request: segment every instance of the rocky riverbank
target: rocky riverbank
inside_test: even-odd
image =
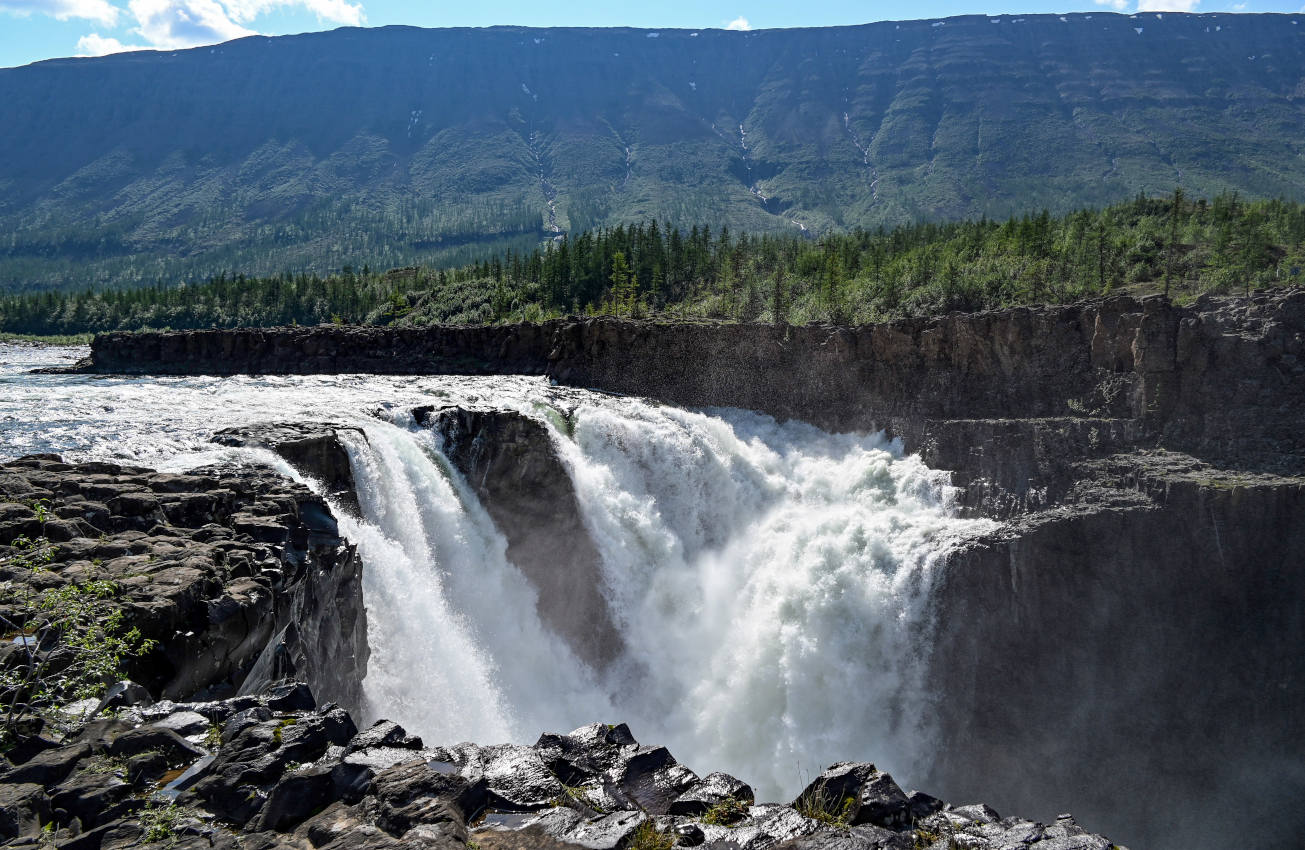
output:
[[[889,776],[869,764],[834,764],[791,803],[757,804],[748,784],[720,772],[698,777],[662,747],[640,745],[625,725],[592,724],[567,734],[543,734],[533,746],[458,744],[431,747],[388,720],[359,732],[349,714],[335,705],[317,705],[306,685],[286,682],[257,695],[198,702],[153,702],[142,696],[109,716],[90,720],[61,740],[43,739],[41,752],[17,763],[0,762],[0,841],[10,847],[111,850],[134,847],[329,850],[380,848],[586,848],[590,850],[668,850],[673,846],[757,850],[772,847],[842,850],[949,850],[956,847],[1057,850],[1113,850],[1114,844],[1083,829],[1067,814],[1049,825],[1002,816],[983,804],[952,806],[921,792],[905,793]]]

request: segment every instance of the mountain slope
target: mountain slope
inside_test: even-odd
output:
[[[1305,24],[1284,16],[1148,14],[951,18],[839,28],[740,32],[501,28],[432,30],[397,27],[234,41],[214,48],[49,61],[0,73],[0,288],[17,289],[206,276],[222,269],[259,272],[460,258],[489,245],[532,244],[546,233],[649,218],[751,229],[827,229],[1104,203],[1142,192],[1237,190],[1249,195],[1305,198]]]

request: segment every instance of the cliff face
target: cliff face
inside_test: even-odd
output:
[[[1296,426],[1305,396],[1305,291],[1294,290],[1242,299],[1204,300],[1179,308],[1162,298],[1118,298],[1076,305],[952,315],[853,328],[683,325],[669,326],[602,320],[559,325],[548,374],[563,383],[645,395],[685,405],[730,405],[807,420],[835,430],[887,428],[904,436],[910,449],[948,438],[940,421],[1066,419],[1075,429],[1090,424],[1098,437],[1082,432],[1083,441],[1138,442],[1281,470],[1305,470],[1305,438]]]
[[[937,592],[938,623],[931,666],[942,746],[933,766],[933,785],[953,795],[983,791],[996,806],[1014,801],[1041,813],[1070,805],[1088,823],[1110,824],[1130,844],[1149,847],[1293,847],[1304,825],[1297,811],[1282,820],[1285,805],[1305,793],[1305,779],[1298,771],[1305,726],[1299,707],[1305,699],[1305,614],[1300,603],[1305,596],[1305,480],[1217,470],[1178,453],[1138,452],[1081,464],[1075,491],[1054,507],[1014,517],[1000,532],[953,555]],[[1217,812],[1234,808],[1245,816],[1238,826],[1219,822]]]
[[[90,370],[103,373],[152,374],[300,374],[362,372],[393,374],[546,374],[561,383],[641,395],[689,406],[736,406],[809,421],[836,430],[887,428],[903,436],[912,451],[953,440],[940,421],[1063,419],[1078,435],[1072,439],[1163,446],[1245,466],[1288,472],[1305,471],[1305,437],[1295,425],[1305,400],[1305,290],[1294,289],[1242,298],[1205,299],[1181,308],[1162,298],[1117,298],[1074,305],[963,314],[858,327],[670,324],[604,319],[564,320],[498,327],[350,328],[327,327],[103,334],[93,341]]]

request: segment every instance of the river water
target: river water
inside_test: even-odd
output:
[[[542,378],[328,376],[179,378],[30,375],[33,367],[73,362],[85,349],[0,345],[0,459],[51,451],[73,461],[99,459],[177,471],[217,462],[285,464],[266,453],[213,446],[208,439],[219,428],[263,422],[324,421],[360,426],[366,439],[347,440],[363,517],[340,522],[363,556],[371,661],[364,685],[367,719],[390,716],[432,744],[531,742],[543,731],[565,731],[589,722],[627,722],[640,740],[663,744],[699,773],[724,769],[752,783],[760,799],[792,798],[808,778],[836,760],[870,760],[891,771],[906,785],[926,771],[933,750],[927,670],[934,620],[930,599],[947,551],[994,523],[956,517],[945,477],[878,434],[836,434],[735,409],[684,410],[637,399],[551,386]],[[415,425],[408,411],[414,406],[444,403],[515,408],[546,423],[577,493],[583,521],[602,558],[605,598],[628,649],[603,672],[589,669],[535,615],[536,589],[506,557],[506,542],[465,482],[442,456],[438,436]],[[558,412],[570,414],[569,434],[557,429]]]

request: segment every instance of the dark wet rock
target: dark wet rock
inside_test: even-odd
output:
[[[669,806],[668,813],[675,815],[699,816],[716,806],[727,801],[734,801],[748,805],[754,803],[754,793],[749,785],[726,773],[714,772],[706,776],[679,795]]]
[[[383,770],[392,766],[409,762],[419,758],[425,758],[423,753],[407,748],[385,747],[372,747],[365,749],[353,751],[343,757],[344,763],[360,767],[368,768],[374,772]]]
[[[75,820],[85,828],[91,828],[112,821],[130,809],[135,808],[134,801],[130,801],[133,791],[132,785],[114,775],[108,775],[96,770],[81,770],[49,791],[52,810],[60,811],[62,820]]]
[[[0,779],[0,842],[22,837],[30,838],[39,835],[43,824],[50,821],[51,805],[44,786],[39,783],[23,783]]]
[[[920,820],[940,810],[944,805],[943,801],[926,793],[916,790],[907,794],[909,814],[913,820]]]
[[[153,700],[148,690],[143,686],[129,680],[123,680],[110,685],[101,699],[97,712],[107,709],[117,709],[135,706],[149,706]]]
[[[283,831],[297,825],[335,800],[337,791],[330,766],[315,766],[289,773],[274,785],[256,822],[255,829]]]
[[[43,751],[23,763],[0,772],[0,783],[9,785],[34,784],[46,787],[53,787],[70,775],[81,761],[91,755],[92,749],[90,745],[82,743]]]
[[[351,805],[357,803],[374,788],[373,781],[376,771],[368,766],[342,761],[331,766],[331,776],[335,797]]]
[[[265,705],[260,704],[241,711],[232,716],[225,721],[221,734],[222,741],[226,743],[235,739],[248,728],[259,725],[271,720],[274,713]]]
[[[665,747],[639,747],[627,753],[622,763],[612,772],[621,789],[641,808],[650,814],[658,815],[668,813],[671,804],[698,781],[696,774],[676,762]]]
[[[600,558],[584,524],[570,477],[543,422],[513,410],[448,407],[415,409],[414,418],[440,435],[444,454],[459,471],[508,541],[507,558],[521,570],[538,590],[537,607],[542,621],[566,640],[580,658],[599,669],[618,656],[624,647],[603,594],[604,583]]]
[[[40,718],[36,718],[37,723],[28,723],[26,730],[17,730],[19,737],[13,742],[11,747],[0,758],[0,775],[6,770],[9,764],[24,764],[39,754],[58,747],[60,743],[39,734],[45,722]]]
[[[273,711],[310,711],[316,707],[316,702],[310,688],[304,682],[283,682],[274,685],[264,691],[267,707]]]
[[[127,782],[134,786],[140,786],[147,782],[156,781],[166,773],[171,765],[172,761],[168,756],[161,752],[155,751],[148,751],[126,758],[125,771]]]
[[[156,728],[168,729],[183,737],[206,733],[211,725],[209,719],[195,711],[181,710],[168,715],[162,719],[154,721],[151,725]]]
[[[675,843],[681,846],[692,847],[700,845],[705,841],[705,836],[700,826],[691,823],[678,825],[674,827]]]
[[[415,761],[390,768],[379,773],[374,779],[374,796],[362,803],[380,828],[399,838],[418,825],[448,825],[452,831],[465,837],[465,823],[482,810],[487,802],[487,785],[483,779],[471,782],[461,776],[439,772],[428,767],[424,761]]]
[[[117,757],[131,757],[147,751],[155,751],[163,753],[171,762],[179,762],[194,759],[204,755],[204,751],[186,740],[171,729],[154,726],[148,726],[121,733],[114,738],[108,749],[110,754]]]
[[[513,745],[501,745],[488,747],[476,747],[469,752],[460,769],[461,775],[469,779],[483,781],[487,789],[487,804],[497,810],[509,812],[534,810],[557,804],[564,791],[563,785],[550,770],[538,752],[533,748]]]
[[[889,775],[866,763],[840,763],[830,767],[805,788],[795,804],[818,802],[821,806],[838,814],[845,813],[847,822],[854,825],[866,824],[895,828],[911,823],[910,801]]]
[[[367,729],[359,732],[348,744],[349,752],[379,747],[406,749],[421,749],[422,741],[419,737],[410,735],[398,724],[388,720],[380,720]]]
[[[805,835],[785,841],[775,846],[786,850],[913,850],[920,846],[912,835],[873,826],[864,825],[843,829],[822,828]]]
[[[567,843],[594,850],[616,850],[628,843],[635,832],[649,818],[645,813],[636,810],[630,811],[614,812],[578,822],[556,836]]]
[[[812,834],[823,827],[820,823],[805,817],[789,806],[769,804],[751,807],[747,819],[732,826],[706,826],[704,830],[709,845],[722,841],[727,841],[735,844],[744,850],[761,850],[774,844]]]
[[[347,452],[340,440],[340,431],[349,431],[361,436],[362,432],[356,427],[314,423],[269,423],[224,429],[214,435],[213,442],[226,446],[267,449],[276,453],[305,475],[312,477],[326,487],[330,496],[357,516],[358,510],[355,483]]]

